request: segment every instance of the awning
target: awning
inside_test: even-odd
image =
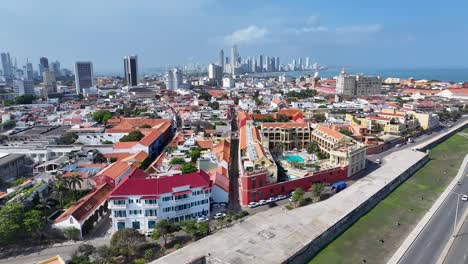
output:
[[[187,194],[189,194],[193,192],[190,190],[185,190],[187,191],[182,191],[173,193],[173,196],[177,196]]]
[[[146,199],[158,199],[161,197],[159,196],[153,195],[155,196],[143,196],[140,198],[141,200]]]

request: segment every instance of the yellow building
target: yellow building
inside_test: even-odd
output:
[[[280,144],[284,145],[284,150],[303,149],[311,140],[310,136],[311,134],[311,129],[309,124],[301,122],[288,122],[284,123],[261,123],[260,127],[262,138],[266,143],[271,150],[275,145]]]

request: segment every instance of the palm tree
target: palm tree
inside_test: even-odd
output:
[[[63,209],[63,198],[64,194],[68,191],[68,184],[66,180],[61,177],[57,177],[57,179],[53,182],[52,189],[52,195],[59,200],[60,208],[61,209]]]
[[[44,221],[45,225],[47,221],[47,216],[46,212],[49,210],[51,210],[56,202],[57,201],[51,198],[40,198],[38,204],[36,204],[35,208],[42,211],[44,216]]]
[[[83,179],[80,175],[76,174],[73,174],[69,177],[67,177],[66,181],[69,188],[73,189],[74,193],[74,198],[76,198],[77,190],[77,185],[81,190]]]

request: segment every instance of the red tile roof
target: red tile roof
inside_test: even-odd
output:
[[[157,178],[142,178],[128,177],[119,184],[112,193],[111,196],[145,195],[158,195],[168,193],[172,193],[174,188],[188,185],[192,188],[209,187],[211,186],[210,176],[204,170],[199,170],[199,171],[191,173],[173,176]]]
[[[79,200],[71,207],[67,210],[54,221],[54,223],[58,223],[62,221],[67,220],[69,216],[73,216],[78,222],[80,222],[87,218],[90,214],[94,212],[95,209],[108,198],[113,188],[109,184],[105,184],[100,186],[94,191],[86,195]]]

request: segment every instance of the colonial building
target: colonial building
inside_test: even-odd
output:
[[[284,123],[261,123],[260,126],[261,133],[263,137],[262,139],[267,143],[269,148],[274,148],[276,145],[281,144],[285,150],[299,149],[303,149],[306,145],[310,143],[311,137],[310,138],[311,132],[310,126],[306,123],[298,122],[288,122]]]
[[[210,211],[210,197],[213,184],[210,180],[210,175],[201,170],[197,172],[167,177],[151,178],[141,172],[136,175],[129,175],[115,188],[110,197],[109,207],[112,211],[112,226],[114,231],[126,228],[134,228],[144,234],[150,234],[153,230],[157,222],[162,219],[166,219],[177,222],[209,215]]]

